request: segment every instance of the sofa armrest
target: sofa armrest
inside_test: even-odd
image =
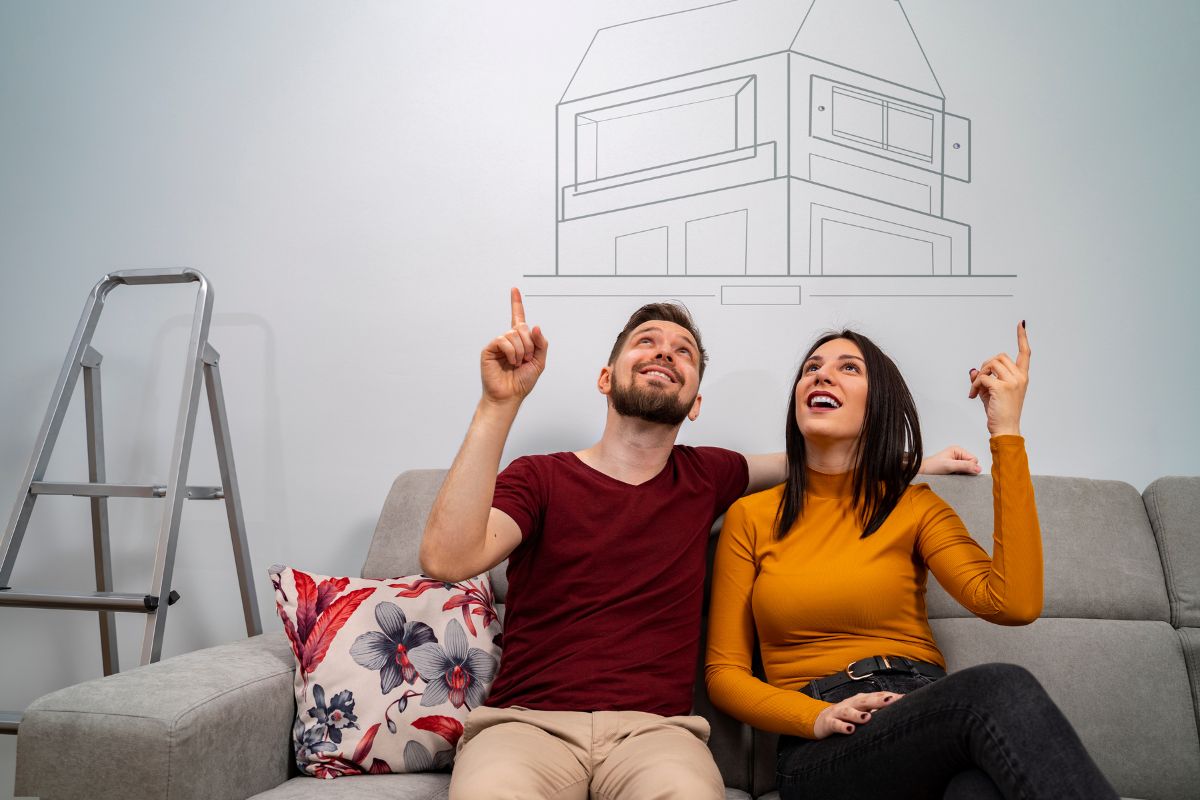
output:
[[[294,658],[281,632],[197,651],[51,693],[35,701],[24,714],[18,730],[15,795],[55,799],[133,800],[143,798],[240,800],[278,785],[288,778],[291,759],[291,727],[295,712],[293,688]]]

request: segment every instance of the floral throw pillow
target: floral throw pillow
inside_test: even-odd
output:
[[[381,581],[316,575],[277,565],[269,569],[280,617],[296,658],[295,689],[297,708],[293,736],[297,765],[303,773],[324,779],[354,774],[416,772],[449,768],[467,713],[484,702],[498,667],[502,637],[490,580],[486,574],[460,583],[447,583],[420,575]]]

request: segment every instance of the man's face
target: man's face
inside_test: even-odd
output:
[[[685,419],[695,419],[699,412],[699,350],[693,337],[685,328],[672,322],[651,320],[638,327],[631,333],[616,360],[602,371],[599,385],[602,392],[608,395],[617,413],[649,422],[673,426],[678,425]]]

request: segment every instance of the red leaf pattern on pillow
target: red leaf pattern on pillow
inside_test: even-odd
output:
[[[464,732],[464,726],[458,719],[441,715],[428,715],[414,720],[410,723],[413,727],[435,733],[447,740],[451,745],[455,745]]]
[[[315,622],[317,614],[316,610],[317,590],[314,582],[308,574],[298,571],[293,571],[297,593],[296,626],[299,639],[301,643],[306,642]]]
[[[338,594],[344,591],[348,585],[349,581],[347,577],[338,577],[336,578],[331,578],[321,582],[317,589],[316,613],[318,616],[324,612],[334,600]]]
[[[354,752],[351,760],[359,764],[363,764],[372,746],[377,733],[382,723],[376,723],[367,729]]]
[[[323,660],[334,637],[361,603],[374,592],[375,588],[363,588],[338,597],[317,619],[310,634],[305,639],[301,661],[303,670],[310,674]]]

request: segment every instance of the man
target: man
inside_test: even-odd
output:
[[[509,558],[509,588],[501,668],[486,705],[470,712],[450,788],[451,798],[640,798],[645,797],[724,798],[723,782],[707,748],[708,722],[690,715],[709,527],[736,498],[780,483],[786,475],[784,454],[749,456],[718,448],[694,448],[674,444],[680,425],[700,412],[699,386],[707,358],[697,329],[683,306],[653,303],[636,311],[618,337],[596,384],[609,403],[602,440],[584,451],[518,458],[497,478],[503,446],[521,404],[545,368],[548,342],[538,327],[528,327],[519,291],[512,289],[512,328],[489,343],[480,355],[483,393],[466,437],[433,506],[420,551],[425,573],[451,582],[472,577]],[[935,471],[979,471],[971,455],[950,448],[923,465]]]

